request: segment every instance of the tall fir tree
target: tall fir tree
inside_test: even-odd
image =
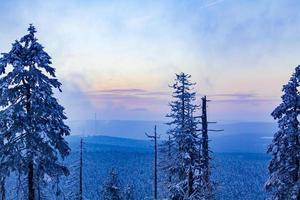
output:
[[[300,137],[298,116],[300,112],[300,97],[298,89],[300,81],[300,66],[298,66],[287,84],[283,86],[282,92],[283,90],[282,102],[272,113],[273,118],[278,121],[278,126],[279,130],[275,133],[271,144],[269,145],[268,152],[272,157],[268,167],[269,173],[269,178],[265,185],[266,190],[271,193],[270,199],[275,200],[300,200],[300,146],[299,137]]]
[[[197,107],[195,103],[196,98],[196,94],[193,90],[194,83],[190,81],[191,76],[184,73],[176,74],[175,83],[170,87],[174,90],[173,95],[174,100],[170,104],[171,112],[167,116],[172,120],[168,124],[170,127],[168,133],[170,137],[170,141],[168,143],[170,149],[171,146],[172,157],[165,169],[172,177],[169,187],[170,199],[175,200],[191,199],[195,196],[196,199],[198,190],[195,188],[199,172],[199,156],[200,140],[197,132],[197,128],[199,121],[194,115],[196,111]],[[170,158],[168,153],[165,158]]]
[[[70,134],[70,129],[64,122],[67,118],[64,113],[64,109],[58,102],[53,93],[53,89],[58,89],[61,93],[61,83],[55,78],[55,70],[51,65],[51,57],[44,51],[44,47],[38,42],[35,36],[36,31],[34,26],[30,25],[28,29],[28,34],[13,43],[12,48],[9,53],[3,53],[0,59],[0,104],[1,108],[0,115],[0,132],[4,141],[4,146],[1,150],[1,154],[5,154],[5,159],[1,161],[1,166],[5,166],[10,171],[23,173],[27,178],[27,200],[36,200],[40,181],[46,177],[54,179],[59,175],[68,175],[68,169],[59,162],[60,158],[64,159],[69,153],[70,149],[64,137]]]

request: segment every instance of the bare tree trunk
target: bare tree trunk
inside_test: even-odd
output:
[[[34,166],[33,159],[31,155],[29,155],[29,160],[30,158],[28,165],[28,200],[35,200],[35,196],[34,181]],[[28,83],[23,79],[22,81],[26,89],[26,111],[30,121],[31,118],[30,115],[31,105],[30,101],[31,95],[30,87]],[[27,143],[29,143],[28,139],[29,141],[30,134],[28,134],[27,139]]]
[[[157,151],[157,128],[155,125],[155,146],[154,144],[155,148],[155,156],[154,171],[154,199],[157,200],[157,154],[158,156]]]
[[[202,99],[202,147],[203,171],[203,178],[205,183],[209,183],[209,155],[208,138],[208,128],[207,113],[207,109],[206,111],[207,104],[206,106],[207,100],[205,95]]]
[[[83,200],[83,186],[82,188],[83,184],[83,140],[81,137],[80,146],[80,167],[79,182],[79,200]]]
[[[190,197],[193,193],[194,192],[193,189],[194,182],[193,179],[193,173],[191,167],[189,168],[188,177],[188,196]]]
[[[202,132],[201,151],[201,156],[202,174],[202,180],[205,186],[209,196],[208,199],[212,199],[213,197],[213,186],[214,186],[210,179],[211,173],[211,168],[210,163],[211,159],[209,153],[210,153],[209,146],[209,141],[208,132],[221,132],[225,130],[221,129],[208,129],[208,124],[213,123],[217,123],[215,122],[208,122],[207,115],[207,102],[209,102],[209,99],[208,101],[205,95],[202,99]]]
[[[157,200],[158,196],[157,185],[158,185],[157,174],[157,162],[158,158],[157,143],[157,137],[158,139],[157,132],[157,126],[155,125],[154,137],[153,135],[148,135],[146,132],[146,136],[149,138],[154,139],[154,178],[153,176],[154,180],[154,200]]]
[[[1,196],[1,200],[5,200],[6,196],[5,183],[5,177],[2,177],[0,180],[1,183],[0,188]]]
[[[28,167],[28,200],[35,200],[35,196],[34,183],[34,172],[33,161],[30,161]]]

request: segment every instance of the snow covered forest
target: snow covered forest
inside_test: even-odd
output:
[[[276,200],[300,200],[300,149],[299,134],[300,94],[298,90],[300,79],[300,65],[296,68],[290,79],[283,87],[282,103],[272,111],[272,116],[278,123],[278,129],[269,145],[265,154],[251,153],[227,153],[213,152],[211,146],[211,134],[220,134],[224,131],[221,124],[216,128],[214,119],[209,119],[210,98],[198,92],[192,75],[180,72],[171,81],[169,99],[169,111],[166,115],[167,132],[161,132],[158,126],[153,127],[153,131],[145,133],[145,140],[133,140],[100,136],[74,136],[68,124],[68,117],[56,94],[63,91],[50,57],[36,36],[37,29],[30,24],[27,34],[14,42],[9,52],[1,54],[0,65],[0,200],[133,200],[152,199],[193,200],[234,199],[249,200],[270,198]]]

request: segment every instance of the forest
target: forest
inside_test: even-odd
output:
[[[170,101],[164,103],[169,104],[169,111],[166,115],[166,125],[168,129],[162,133],[154,126],[152,132],[145,132],[145,140],[135,140],[98,136],[74,136],[66,121],[68,117],[55,92],[63,93],[60,82],[56,76],[56,70],[52,65],[52,60],[36,36],[37,29],[31,24],[28,29],[28,33],[13,43],[10,51],[1,54],[0,61],[0,163],[0,200],[19,200],[65,199],[76,200],[127,200],[158,199],[184,200],[239,199],[255,199],[298,200],[300,196],[300,177],[299,134],[300,94],[298,90],[300,79],[300,66],[296,67],[294,72],[282,90],[282,103],[270,114],[278,123],[277,131],[269,145],[265,154],[253,153],[225,153],[213,152],[211,147],[212,133],[223,132],[222,123],[215,126],[217,122],[208,117],[211,99],[196,92],[193,76],[179,71],[170,82]]]

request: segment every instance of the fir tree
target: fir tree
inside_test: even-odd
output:
[[[19,172],[27,176],[27,190],[28,200],[36,200],[39,186],[41,180],[45,180],[45,177],[51,178],[55,178],[59,175],[68,175],[68,169],[59,163],[59,159],[64,158],[68,155],[70,150],[64,136],[70,135],[70,128],[63,123],[67,118],[64,113],[64,109],[53,95],[53,89],[61,90],[61,83],[55,78],[55,70],[51,65],[51,57],[44,51],[44,47],[38,42],[35,36],[36,31],[34,26],[30,25],[28,29],[28,34],[13,43],[12,48],[9,53],[3,53],[0,59],[0,74],[2,75],[0,79],[0,104],[1,108],[0,115],[0,132],[4,141],[4,146],[1,150],[1,154],[6,155],[5,160],[1,160],[1,166],[6,166],[10,171]]]
[[[108,180],[105,183],[102,190],[103,198],[105,200],[121,200],[121,193],[120,182],[118,177],[118,173],[113,169],[112,169],[109,174]]]
[[[266,190],[271,193],[270,199],[279,200],[286,200],[284,199],[296,200],[300,200],[300,160],[299,123],[298,118],[300,111],[300,98],[298,89],[300,78],[300,66],[298,66],[287,84],[283,86],[282,92],[283,90],[282,102],[272,113],[273,118],[278,121],[279,130],[275,134],[272,142],[268,149],[268,152],[272,157],[268,167],[269,173],[269,178],[265,185]]]
[[[195,104],[196,95],[192,88],[195,84],[190,82],[191,75],[182,73],[176,75],[175,85],[174,83],[172,87],[174,89],[173,96],[174,100],[170,103],[171,113],[166,116],[172,119],[168,124],[171,127],[168,133],[170,137],[169,145],[171,146],[172,157],[165,168],[168,173],[173,175],[170,186],[169,184],[170,196],[171,199],[176,200],[188,199],[195,195],[195,185],[197,176],[195,175],[199,174],[199,149],[200,145],[197,130],[198,121],[194,114],[197,108]]]

